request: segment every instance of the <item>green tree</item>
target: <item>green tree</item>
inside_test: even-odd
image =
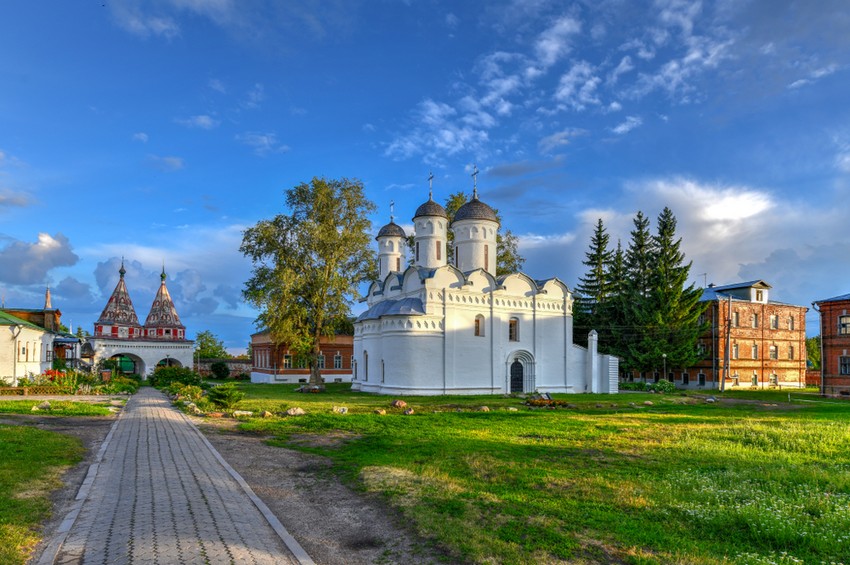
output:
[[[260,309],[257,324],[269,329],[272,341],[277,345],[286,344],[290,350],[308,358],[311,370],[310,384],[322,385],[318,364],[321,337],[331,335],[345,320],[355,299],[360,298],[358,288],[361,283],[376,277],[376,261],[371,242],[369,215],[376,207],[365,197],[362,183],[356,180],[315,178],[309,183],[302,183],[286,191],[285,199],[289,214],[280,214],[269,220],[262,220],[244,232],[240,251],[253,262],[252,277],[246,282],[243,294],[247,302]]]
[[[223,341],[219,340],[215,334],[208,330],[197,333],[195,340],[195,353],[198,358],[207,359],[217,359],[230,357],[225,348]]]
[[[634,228],[630,233],[631,238],[623,260],[623,271],[622,286],[618,301],[622,308],[622,324],[612,327],[614,341],[617,345],[617,354],[622,358],[622,370],[644,369],[641,349],[636,345],[646,340],[646,328],[649,322],[646,318],[645,302],[650,292],[651,278],[651,267],[655,257],[653,242],[649,227],[649,220],[639,210],[633,220]]]
[[[702,358],[696,344],[700,335],[707,327],[699,320],[708,305],[700,301],[702,290],[693,284],[687,285],[691,262],[685,263],[685,257],[681,249],[681,238],[676,237],[676,219],[671,210],[665,207],[658,217],[656,234],[653,238],[653,259],[648,294],[639,306],[640,312],[638,318],[643,324],[642,340],[634,348],[633,357],[639,368],[648,369],[661,368],[665,363],[668,368],[685,368],[691,366]]]
[[[626,357],[627,345],[622,341],[624,333],[621,329],[627,326],[628,310],[625,295],[625,288],[627,283],[625,261],[625,254],[619,239],[616,249],[613,253],[608,274],[608,284],[609,296],[601,308],[602,317],[608,325],[607,330],[600,338],[599,346],[600,351],[620,357]]]
[[[574,321],[574,340],[581,344],[585,343],[586,337],[591,329],[597,329],[600,343],[611,341],[602,334],[610,334],[610,322],[604,317],[608,312],[605,307],[607,302],[611,299],[609,275],[613,254],[608,247],[610,237],[606,231],[601,217],[591,237],[590,248],[586,253],[583,263],[588,269],[585,275],[579,279],[579,283],[576,287],[576,298],[573,311]]]
[[[821,335],[806,338],[806,346],[808,366],[812,369],[821,369]]]
[[[493,208],[500,225],[497,235],[497,251],[496,275],[508,274],[521,271],[525,259],[520,254],[518,248],[518,237],[509,230],[502,228],[501,216],[498,210]],[[458,210],[471,199],[462,190],[449,195],[446,199],[444,207],[447,213],[449,226],[451,224]],[[449,229],[447,235],[447,264],[453,264],[454,255],[453,232]],[[414,237],[412,233],[407,239],[409,249],[412,250],[414,245]]]

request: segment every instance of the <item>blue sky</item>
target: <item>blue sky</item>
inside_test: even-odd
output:
[[[596,218],[627,246],[632,217],[639,209],[654,220],[665,205],[674,211],[695,284],[763,279],[774,286],[771,298],[800,305],[850,291],[850,238],[847,234],[850,187],[850,8],[845,1],[577,1],[515,0],[494,2],[254,0],[45,1],[5,3],[0,12],[0,289],[8,306],[40,307],[48,283],[65,322],[91,330],[117,280],[120,258],[125,256],[128,287],[140,318],[147,316],[164,260],[170,290],[190,335],[212,329],[234,352],[245,349],[256,315],[239,298],[251,265],[237,252],[244,228],[283,211],[283,190],[315,176],[360,178],[379,209],[372,220],[376,232],[388,219],[390,200],[403,227],[427,196],[429,171],[433,171],[436,200],[458,190],[471,191],[473,162],[478,164],[481,199],[500,210],[504,226],[519,236],[526,272],[537,278],[557,276],[574,287]]]

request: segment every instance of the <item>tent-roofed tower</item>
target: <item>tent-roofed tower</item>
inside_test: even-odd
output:
[[[167,276],[163,265],[161,276],[161,284],[155,297],[144,325],[145,335],[149,338],[180,340],[185,338],[185,326],[181,323],[172,299],[166,285]]]
[[[124,280],[126,272],[123,261],[119,270],[119,280],[105,307],[95,325],[95,337],[110,337],[127,338],[142,337],[142,328],[139,323],[138,318]]]

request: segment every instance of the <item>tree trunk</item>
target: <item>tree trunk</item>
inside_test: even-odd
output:
[[[318,360],[320,352],[320,345],[318,339],[316,339],[311,353],[310,368],[311,370],[309,384],[312,386],[318,386],[323,388],[323,384],[321,376],[321,372],[319,367]]]

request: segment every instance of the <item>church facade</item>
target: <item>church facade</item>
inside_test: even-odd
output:
[[[573,344],[572,292],[557,277],[538,281],[522,273],[496,276],[498,220],[493,210],[479,199],[475,186],[472,199],[458,210],[450,226],[445,209],[430,197],[414,214],[413,263],[405,268],[406,233],[392,220],[377,235],[380,277],[370,285],[366,300],[368,308],[355,321],[353,389],[382,394],[433,395],[448,394],[561,393],[617,393],[618,358],[597,353],[595,332],[590,332],[588,349]],[[447,260],[447,230],[454,232],[452,265]]]
[[[192,367],[194,347],[194,342],[186,338],[186,328],[181,322],[166,285],[166,274],[163,267],[160,285],[144,325],[140,324],[124,280],[126,272],[122,263],[119,273],[119,280],[102,313],[95,324],[93,337],[88,338],[82,352],[91,358],[93,366],[102,360],[117,357],[128,360],[133,368],[121,367],[145,378],[152,373],[157,365]]]

